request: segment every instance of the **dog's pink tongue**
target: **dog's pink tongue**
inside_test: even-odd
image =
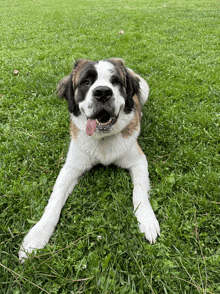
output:
[[[97,123],[96,120],[89,119],[87,120],[86,131],[87,135],[92,136],[96,128]]]

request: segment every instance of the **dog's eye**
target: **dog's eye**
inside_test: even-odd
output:
[[[117,85],[122,83],[121,82],[118,77],[114,76],[112,77],[112,81],[111,81],[113,85]]]
[[[90,80],[88,79],[86,79],[82,81],[81,84],[82,85],[84,86],[85,84],[86,86],[90,85]]]

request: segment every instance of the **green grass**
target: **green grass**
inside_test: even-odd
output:
[[[162,1],[158,0],[82,1],[2,0],[0,11],[1,28],[0,81],[0,206],[1,219],[0,228],[0,293],[24,293],[128,293],[220,293],[220,252],[219,248],[220,230],[220,144],[219,140],[220,98],[219,74],[220,70],[219,38],[220,8],[218,1],[178,0]],[[82,178],[64,207],[60,221],[47,247],[22,265],[18,261],[17,252],[24,236],[33,224],[39,220],[50,195],[56,178],[64,162],[70,140],[69,131],[69,116],[66,103],[57,99],[55,89],[58,82],[63,76],[69,73],[74,61],[79,58],[97,60],[110,57],[120,57],[126,60],[126,64],[147,80],[150,87],[150,97],[145,107],[139,143],[148,157],[151,182],[151,202],[161,227],[161,236],[154,245],[150,245],[139,232],[137,223],[132,210],[132,184],[127,171],[114,168],[97,167]],[[125,31],[124,35],[119,34],[120,29]],[[18,70],[18,74],[13,73],[14,69]]]

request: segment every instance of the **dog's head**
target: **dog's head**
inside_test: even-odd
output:
[[[126,68],[122,59],[114,58],[96,62],[84,59],[77,60],[70,75],[62,79],[59,83],[57,88],[59,96],[67,98],[69,110],[78,128],[86,131],[87,135],[93,135],[93,133],[107,135],[121,131],[132,119],[134,115],[134,103],[133,96],[139,92],[139,82],[138,77],[134,75]]]

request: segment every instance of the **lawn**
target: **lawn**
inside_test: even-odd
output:
[[[1,48],[0,61],[0,240],[0,293],[27,294],[52,293],[95,293],[143,294],[152,293],[220,293],[220,138],[219,134],[220,114],[220,6],[218,1],[212,0],[124,0],[118,1],[80,0],[34,0],[2,0],[0,11],[1,28],[0,33]],[[94,60],[105,59],[111,57],[121,57],[126,61],[126,65],[146,79],[150,87],[150,97],[143,110],[142,128],[139,143],[148,158],[151,183],[151,203],[161,227],[161,236],[153,246],[139,233],[137,221],[132,210],[132,184],[128,172],[112,166],[108,168],[98,166],[84,176],[74,190],[63,209],[60,220],[53,236],[45,249],[40,250],[22,265],[18,261],[17,253],[25,234],[40,219],[60,170],[64,163],[70,141],[69,128],[69,115],[66,103],[56,97],[56,86],[59,80],[70,72],[73,62],[79,58],[86,58]]]

